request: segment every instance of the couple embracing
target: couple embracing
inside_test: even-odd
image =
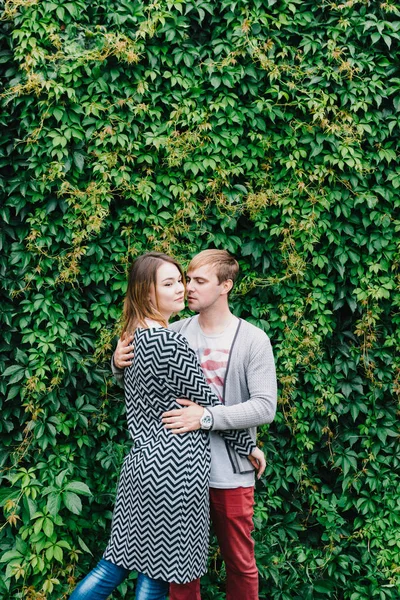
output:
[[[226,566],[227,578],[226,600],[258,600],[258,577],[252,536],[255,471],[259,478],[266,467],[264,455],[255,445],[256,426],[273,421],[276,408],[276,379],[273,355],[268,337],[260,329],[234,316],[229,309],[228,298],[238,273],[238,263],[228,252],[221,250],[206,250],[195,256],[189,264],[186,281],[180,265],[168,255],[151,252],[136,259],[130,273],[124,307],[124,329],[113,358],[113,372],[124,388],[128,429],[134,443],[123,464],[120,476],[110,539],[102,559],[73,592],[70,600],[105,600],[133,569],[139,572],[136,590],[136,600],[177,600],[200,600],[200,576],[206,572],[210,515]],[[170,317],[184,308],[185,286],[189,308],[197,315],[170,324]]]

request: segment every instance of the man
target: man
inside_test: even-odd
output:
[[[267,335],[255,326],[234,316],[229,308],[228,297],[238,273],[238,262],[224,250],[206,250],[195,256],[188,267],[187,278],[188,307],[199,314],[169,325],[172,330],[182,333],[196,353],[208,383],[224,404],[206,409],[185,399],[177,400],[184,408],[163,413],[163,424],[176,435],[202,428],[210,430],[211,444],[210,510],[212,522],[226,567],[227,578],[226,589],[226,600],[258,600],[258,574],[254,553],[254,542],[251,536],[254,498],[254,471],[250,462],[234,453],[216,432],[220,430],[248,428],[255,439],[257,425],[273,422],[276,409],[276,377],[272,349]],[[113,358],[113,372],[121,382],[123,368],[131,364],[133,356],[130,338],[119,342]],[[200,600],[200,584],[197,580],[188,584],[170,584],[170,600]]]

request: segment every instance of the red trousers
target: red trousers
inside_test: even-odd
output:
[[[254,542],[251,536],[253,525],[254,487],[248,488],[226,489],[210,488],[210,507],[211,519],[219,544],[223,560],[225,561],[227,578],[226,585],[226,600],[258,600],[258,573],[255,561],[254,550]],[[198,579],[187,584],[180,584],[170,583],[169,600],[201,600],[200,589],[200,580]]]

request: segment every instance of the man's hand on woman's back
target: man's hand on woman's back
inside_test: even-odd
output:
[[[133,350],[133,346],[130,344],[133,340],[133,335],[124,335],[122,339],[120,337],[115,351],[113,357],[114,364],[117,368],[122,369],[131,365],[134,355]]]

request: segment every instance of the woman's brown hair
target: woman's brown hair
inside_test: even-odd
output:
[[[181,267],[177,261],[171,257],[165,254],[157,252],[149,252],[137,258],[133,263],[128,278],[128,284],[127,293],[125,298],[123,314],[124,320],[122,335],[126,333],[132,334],[136,328],[142,326],[146,327],[145,318],[153,319],[167,328],[168,324],[158,310],[158,306],[152,306],[149,297],[153,285],[157,302],[157,293],[156,288],[157,272],[160,266],[166,262],[175,265],[179,271],[184,282],[184,275]]]

